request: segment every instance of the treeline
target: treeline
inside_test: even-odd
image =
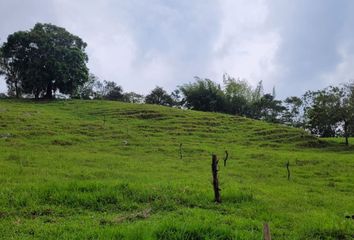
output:
[[[184,85],[179,88],[183,96],[179,105],[196,110],[227,113],[270,122],[285,124],[290,126],[303,128],[315,135],[323,137],[331,137],[344,136],[348,146],[348,138],[354,134],[354,82],[352,82],[338,86],[330,86],[324,89],[315,91],[308,91],[303,95],[299,97],[295,96],[288,97],[283,101],[275,99],[275,91],[273,88],[273,93],[264,93],[261,81],[254,89],[244,80],[236,79],[224,74],[223,87],[208,79],[204,79],[196,78],[196,82]]]
[[[0,75],[4,75],[8,90],[7,94],[0,94],[0,97],[47,99],[57,98],[61,96],[68,98],[91,99],[103,99],[137,103],[157,104],[166,106],[230,114],[303,128],[316,135],[324,137],[344,136],[348,145],[348,138],[354,134],[354,84],[350,83],[339,86],[332,86],[316,91],[308,91],[302,97],[292,96],[282,101],[276,99],[275,90],[271,93],[265,93],[261,81],[253,88],[246,80],[236,79],[226,74],[223,77],[223,84],[221,85],[209,79],[203,79],[196,77],[194,82],[182,85],[170,93],[158,86],[145,96],[132,92],[124,92],[122,87],[111,81],[101,81],[94,75],[89,73],[87,66],[88,57],[85,51],[87,44],[79,37],[68,32],[63,28],[50,24],[37,24],[28,31],[19,31],[8,36],[7,41],[0,46]]]

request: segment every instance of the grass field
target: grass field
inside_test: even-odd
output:
[[[354,220],[345,217],[354,215],[354,146],[347,148],[337,140],[320,140],[308,135],[301,130],[228,115],[181,110],[157,106],[129,104],[105,101],[67,101],[39,102],[0,100],[0,238],[9,239],[262,239],[262,224],[269,221],[273,239],[354,239]],[[214,204],[211,180],[211,153],[216,153],[221,161],[219,175],[221,184],[222,204]],[[226,167],[221,163],[226,149],[230,155]],[[291,178],[288,182],[285,164],[290,161]],[[182,143],[183,159],[179,153],[179,144]]]

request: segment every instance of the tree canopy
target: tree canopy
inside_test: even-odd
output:
[[[311,105],[307,109],[306,113],[307,123],[307,128],[314,134],[324,137],[332,137],[340,135],[344,136],[346,139],[346,144],[348,145],[348,137],[353,134],[354,126],[354,84],[348,84],[341,87],[337,87],[331,86],[322,90],[313,92],[309,91],[306,95],[307,98],[311,98]]]
[[[158,87],[158,86],[150,92],[145,98],[145,103],[152,104],[162,105],[167,106],[173,106],[173,100],[171,96],[161,87]]]
[[[32,95],[36,98],[42,97],[50,99],[53,98],[53,94],[57,91],[64,94],[75,95],[77,89],[86,82],[88,81],[88,69],[86,65],[88,57],[85,51],[87,44],[80,38],[70,33],[63,28],[50,24],[45,24],[37,23],[31,30],[16,32],[8,36],[7,40],[1,48],[1,62],[0,67],[5,75],[9,93],[18,97],[23,93]]]
[[[209,79],[202,79],[198,77],[195,77],[196,82],[192,83],[186,84],[180,87],[181,92],[184,96],[184,100],[186,107],[196,110],[205,111],[220,112],[224,112],[225,108],[224,100],[224,94],[220,86]]]

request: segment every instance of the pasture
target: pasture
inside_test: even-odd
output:
[[[86,101],[76,100],[43,102],[0,100],[0,238],[7,239],[262,239],[262,226],[264,222],[269,222],[273,239],[354,239],[354,231],[354,215],[354,146],[345,147],[342,143],[343,139],[318,139],[299,129],[224,114],[208,113],[157,106],[133,104],[105,101]],[[222,203],[214,204],[211,171],[211,156],[213,152],[220,158],[219,175]],[[222,162],[225,150],[230,153],[226,168]],[[289,160],[291,176],[289,181],[285,165]],[[180,155],[180,144],[182,144],[182,159]]]

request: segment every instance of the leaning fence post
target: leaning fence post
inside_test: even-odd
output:
[[[269,224],[268,223],[264,223],[263,226],[263,236],[264,240],[271,240],[271,236]]]
[[[290,167],[289,169],[290,165],[289,160],[286,164],[287,171],[288,175],[287,176],[289,181],[290,179],[290,175],[291,177],[290,172]]]
[[[183,157],[182,146],[184,144],[180,143],[179,149],[180,159],[184,158]]]
[[[212,154],[212,166],[211,164],[212,169],[213,183],[214,194],[214,198],[215,202],[220,203],[221,203],[220,188],[219,189],[218,172],[218,160],[216,155],[214,154]]]
[[[229,155],[227,150],[225,150],[225,155],[224,162],[224,166],[226,166],[226,162],[228,159],[228,157]]]

